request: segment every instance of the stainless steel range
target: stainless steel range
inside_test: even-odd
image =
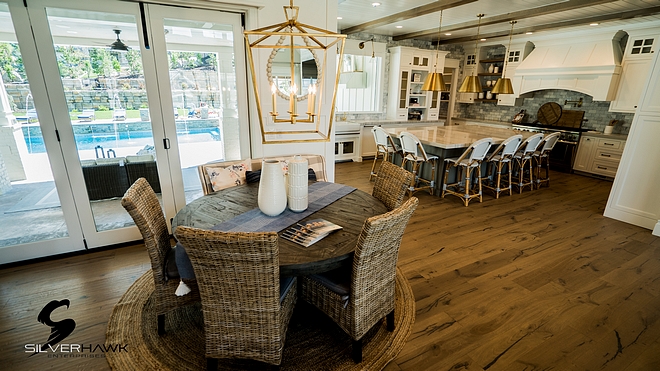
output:
[[[550,166],[552,170],[567,172],[572,172],[573,164],[577,149],[580,139],[581,133],[587,130],[581,127],[582,122],[588,121],[584,119],[584,111],[578,111],[564,110],[556,103],[552,102],[542,105],[537,114],[537,120],[531,123],[512,124],[512,128],[515,130],[544,133],[546,135],[555,132],[559,132],[560,136],[558,141],[550,155]]]

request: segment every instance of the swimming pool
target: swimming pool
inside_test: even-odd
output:
[[[120,131],[113,133],[97,133],[75,134],[76,144],[78,150],[94,150],[96,146],[120,148],[153,145],[153,136],[152,131]],[[221,141],[221,134],[218,127],[209,127],[207,128],[191,128],[187,130],[177,131],[177,138],[179,142],[192,143],[198,142]],[[23,134],[29,153],[42,153],[46,152],[42,134],[40,128],[34,128],[23,127]]]

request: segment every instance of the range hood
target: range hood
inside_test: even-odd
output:
[[[567,43],[559,45],[538,45],[520,64],[515,71],[515,79],[519,81],[518,95],[545,89],[564,89],[580,92],[592,96],[594,101],[610,101],[614,99],[621,71],[622,53],[618,38],[609,39],[577,43]]]

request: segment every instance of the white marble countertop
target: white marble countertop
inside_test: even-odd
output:
[[[522,134],[524,138],[528,137],[533,134],[531,132],[517,131],[505,128],[499,128],[491,126],[475,125],[469,125],[443,126],[400,126],[384,127],[389,133],[397,136],[403,131],[408,132],[418,137],[423,144],[443,149],[450,149],[467,148],[474,142],[480,139],[489,137],[493,139],[493,144],[498,145],[507,138],[514,135]]]

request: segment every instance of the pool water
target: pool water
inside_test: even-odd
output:
[[[153,145],[153,135],[151,131],[124,131],[115,133],[77,134],[75,135],[77,150],[94,150],[98,146],[109,148],[110,147],[118,148],[125,147],[142,147],[146,145]],[[188,143],[216,141],[222,140],[219,128],[215,127],[210,128],[197,128],[177,132],[177,138],[179,142]],[[43,137],[40,132],[37,134],[33,131],[25,130],[28,128],[23,128],[23,133],[29,153],[46,153]]]

